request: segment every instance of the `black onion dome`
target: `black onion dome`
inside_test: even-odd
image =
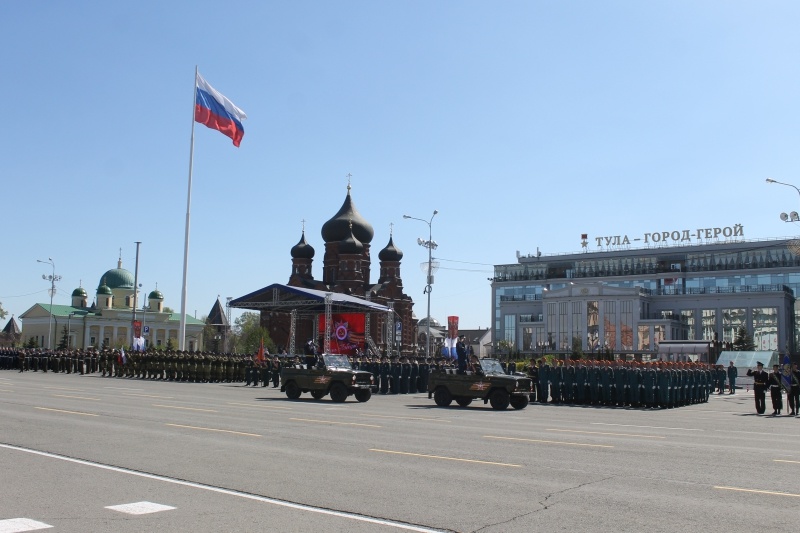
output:
[[[403,253],[400,249],[395,246],[393,242],[393,239],[390,235],[390,240],[386,247],[379,252],[379,261],[395,261],[399,262],[403,258]]]
[[[353,225],[352,229],[348,227],[349,234],[346,238],[339,243],[338,249],[340,253],[347,254],[358,254],[363,252],[364,247],[360,240],[354,236],[353,231],[356,228]]]
[[[315,252],[314,248],[309,244],[308,244],[306,240],[304,230],[300,240],[296,245],[292,247],[291,252],[292,258],[297,259],[313,259]]]
[[[322,226],[321,234],[325,242],[328,243],[347,240],[351,233],[350,228],[350,224],[352,221],[352,235],[361,243],[369,244],[372,240],[374,235],[374,230],[370,223],[363,218],[353,204],[348,185],[348,192],[344,203],[336,214]]]

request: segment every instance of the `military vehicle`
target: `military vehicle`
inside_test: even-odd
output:
[[[317,366],[308,370],[305,365],[284,366],[281,370],[281,392],[285,392],[289,399],[298,399],[302,393],[310,392],[313,398],[320,399],[329,394],[332,401],[339,403],[344,402],[351,394],[360,402],[367,402],[371,397],[374,378],[370,372],[354,370],[346,355],[323,354]]]
[[[504,410],[510,405],[515,409],[524,409],[528,404],[532,383],[530,378],[520,375],[507,375],[497,359],[480,359],[479,366],[475,365],[473,371],[469,371],[465,374],[457,374],[455,369],[431,371],[428,382],[428,398],[432,397],[437,405],[444,407],[448,406],[455,400],[460,407],[467,407],[475,399],[482,399],[484,404],[489,403],[494,410]]]

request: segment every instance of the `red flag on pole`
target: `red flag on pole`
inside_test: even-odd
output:
[[[263,338],[262,336],[260,343],[259,349],[257,355],[257,360],[259,363],[263,363],[264,361],[265,352]]]

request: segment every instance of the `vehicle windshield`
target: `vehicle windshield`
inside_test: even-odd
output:
[[[495,359],[481,359],[480,361],[481,367],[485,374],[506,374],[502,367],[499,361]]]
[[[350,369],[352,368],[347,356],[343,355],[323,355],[324,363],[326,368],[331,369],[337,368],[344,369]]]

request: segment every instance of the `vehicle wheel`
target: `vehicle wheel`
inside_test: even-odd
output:
[[[370,389],[360,389],[353,393],[358,402],[367,402],[371,397],[372,393]]]
[[[510,400],[510,404],[514,409],[519,410],[524,409],[528,405],[529,401],[527,396],[513,396]]]
[[[319,400],[323,398],[327,393],[326,391],[322,390],[313,390],[315,391],[311,391],[311,394],[314,399]]]
[[[497,389],[492,392],[489,398],[490,403],[492,408],[496,410],[503,410],[507,408],[510,402],[510,398],[508,392],[502,389]]]
[[[336,383],[331,387],[330,392],[331,400],[337,403],[341,403],[345,401],[348,395],[348,391],[344,385],[340,383]]]
[[[464,397],[459,397],[457,398],[456,399],[456,403],[461,407],[465,407],[469,406],[472,402],[472,398]]]
[[[301,396],[302,392],[295,382],[291,381],[293,382],[288,383],[285,388],[286,394],[289,399],[297,399]]]
[[[448,389],[444,387],[440,387],[435,390],[434,395],[434,400],[437,405],[442,407],[446,407],[450,405],[453,399]]]

